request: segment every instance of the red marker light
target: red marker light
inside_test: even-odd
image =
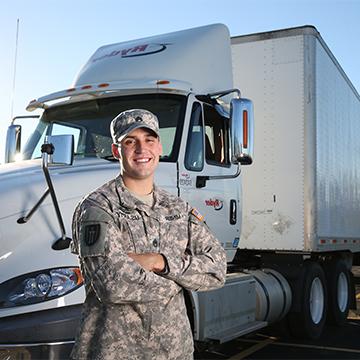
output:
[[[156,83],[156,85],[166,85],[170,84],[170,81],[166,80],[158,80]]]
[[[247,110],[244,110],[243,113],[243,148],[248,148],[248,114]]]

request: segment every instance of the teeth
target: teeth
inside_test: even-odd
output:
[[[149,162],[151,160],[148,158],[146,159],[137,159],[134,161],[144,163],[146,162]]]

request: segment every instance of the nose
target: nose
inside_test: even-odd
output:
[[[142,153],[142,152],[144,149],[146,144],[145,141],[139,139],[139,140],[136,141],[136,147],[135,149],[136,153]]]

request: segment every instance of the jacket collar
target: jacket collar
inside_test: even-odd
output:
[[[139,200],[132,195],[125,186],[121,174],[115,180],[116,185],[116,189],[120,202],[120,206],[125,209],[129,211],[138,210],[145,212],[149,216],[153,215],[157,213],[161,212],[161,208],[165,206],[165,207],[169,204],[167,195],[165,191],[159,188],[154,184],[154,202],[153,209]]]

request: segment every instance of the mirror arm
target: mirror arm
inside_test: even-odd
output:
[[[11,120],[11,125],[14,125],[15,120],[20,119],[24,119],[29,118],[36,119],[40,118],[40,115],[27,115],[23,116],[17,116],[13,117],[12,122]]]
[[[45,199],[49,193],[50,193],[55,210],[59,224],[61,232],[61,237],[52,245],[52,249],[57,250],[62,250],[68,248],[70,245],[71,239],[66,236],[65,228],[56,196],[55,192],[49,172],[48,167],[48,160],[49,156],[53,155],[54,151],[54,146],[51,144],[43,144],[41,148],[42,156],[42,169],[44,173],[48,188],[45,192],[40,199],[29,212],[28,215],[18,219],[17,222],[20,224],[26,223],[31,217]]]
[[[23,217],[20,217],[17,221],[18,224],[23,224],[29,221],[38,208],[45,199],[50,192],[50,191],[51,190],[47,189],[36,204],[33,207],[29,212],[28,214]]]
[[[43,154],[43,160],[42,167],[48,187],[53,203],[57,217],[61,232],[61,237],[52,245],[52,249],[57,250],[62,250],[70,246],[71,238],[66,237],[66,234],[64,225],[60,210],[51,178],[49,173],[48,166],[48,160],[49,156],[53,155],[54,151],[54,146],[51,144],[43,144],[41,150]]]
[[[232,175],[228,175],[212,176],[197,176],[196,179],[196,188],[202,188],[206,186],[206,181],[211,180],[212,180],[233,179],[237,177],[241,174],[241,167],[239,163],[238,164],[238,165],[236,173]]]

